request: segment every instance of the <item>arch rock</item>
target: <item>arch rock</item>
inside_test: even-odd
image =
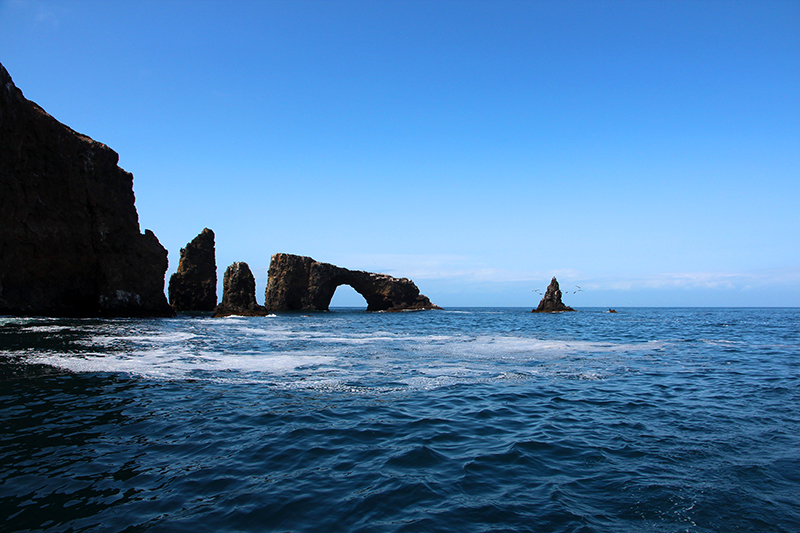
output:
[[[272,255],[268,275],[268,280],[265,298],[265,306],[269,312],[298,310],[311,311],[322,311],[328,309],[336,288],[341,285],[349,285],[366,299],[368,311],[393,311],[442,309],[431,302],[429,298],[421,294],[414,282],[406,278],[397,278],[384,274],[351,270],[326,263],[319,262],[309,257],[280,253]]]

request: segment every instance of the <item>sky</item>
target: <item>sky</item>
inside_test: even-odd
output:
[[[0,60],[24,94],[61,122],[119,152],[121,167],[132,173],[141,230],[151,229],[169,253],[168,277],[176,270],[182,248],[206,227],[215,231],[220,300],[223,270],[234,261],[246,261],[256,277],[258,302],[263,302],[270,256],[281,251],[340,266],[410,278],[440,306],[536,306],[552,276],[558,277],[566,304],[574,307],[675,306],[800,306],[800,1],[479,1],[301,1],[82,1],[0,0]],[[339,288],[332,305],[367,305],[350,287]]]

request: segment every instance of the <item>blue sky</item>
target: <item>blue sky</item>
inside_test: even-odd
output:
[[[171,274],[177,266],[179,250],[205,227],[215,230],[219,279],[230,262],[247,261],[256,275],[258,300],[262,302],[270,256],[278,252],[306,255],[341,266],[411,278],[436,303],[445,306],[535,306],[552,276],[557,276],[572,306],[800,306],[800,1],[619,1],[232,1],[78,1],[0,0],[0,60],[24,94],[60,121],[118,151],[122,167],[133,174],[141,227],[152,229],[169,252]],[[333,304],[362,305],[364,300],[342,287]]]

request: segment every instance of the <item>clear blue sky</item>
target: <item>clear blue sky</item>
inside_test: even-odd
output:
[[[177,266],[179,250],[205,227],[215,230],[219,279],[230,262],[246,260],[256,274],[258,299],[262,302],[270,256],[277,252],[295,253],[346,267],[412,278],[426,295],[442,306],[496,305],[534,307],[552,275],[557,276],[572,306],[800,306],[800,2],[794,1],[328,1],[80,1],[0,0],[0,59],[24,94],[60,121],[118,151],[122,168],[132,172],[141,227],[152,229],[169,252],[171,274]],[[351,292],[339,290],[334,303],[363,305]]]

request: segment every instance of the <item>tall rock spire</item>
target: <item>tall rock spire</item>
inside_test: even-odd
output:
[[[214,234],[212,230],[206,228],[184,248],[181,249],[180,260],[177,270],[170,278],[168,290],[170,304],[175,312],[198,311],[214,311],[217,304],[217,283]]]
[[[553,277],[544,295],[537,308],[531,312],[538,313],[552,313],[570,311],[576,311],[562,303],[562,292],[559,288],[558,280],[554,277]]]

